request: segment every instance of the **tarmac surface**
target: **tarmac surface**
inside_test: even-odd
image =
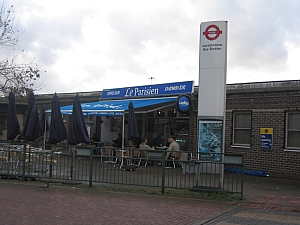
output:
[[[58,183],[50,183],[49,189],[38,188],[45,183],[38,181],[22,181],[14,179],[0,179],[0,210],[1,214],[0,224],[73,224],[194,224],[236,225],[241,224],[300,224],[300,180],[294,180],[278,178],[245,176],[243,200],[236,199],[224,200],[217,198],[206,199],[198,198],[178,197],[154,194],[142,194],[133,192],[117,192],[110,189],[97,186],[90,188],[85,184],[77,185],[69,185]]]

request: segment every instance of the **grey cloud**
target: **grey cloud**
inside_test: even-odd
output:
[[[145,43],[150,42],[154,44],[156,48],[167,49],[167,56],[163,59],[165,64],[183,60],[177,67],[197,77],[198,71],[199,37],[200,23],[206,21],[228,20],[228,61],[229,69],[243,68],[249,71],[254,69],[267,72],[281,71],[285,69],[288,50],[285,45],[287,41],[300,46],[300,21],[299,17],[300,5],[298,0],[289,0],[285,1],[275,0],[253,0],[249,1],[231,0],[213,0],[208,1],[191,0],[189,8],[195,10],[190,16],[176,1],[166,8],[159,8],[150,12],[113,11],[106,15],[100,16],[96,13],[96,9],[87,4],[82,4],[82,8],[64,15],[59,18],[48,20],[41,18],[32,18],[24,24],[20,16],[19,23],[20,28],[25,30],[24,38],[18,47],[19,50],[24,49],[26,53],[31,53],[51,71],[51,65],[57,61],[57,52],[68,50],[74,42],[85,42],[81,29],[85,18],[103,18],[103,23],[109,27],[110,43],[105,43],[111,47],[105,52],[106,66],[100,62],[96,65],[82,65],[83,70],[89,74],[87,78],[93,81],[106,75],[108,70],[115,71],[128,72],[142,76],[157,76],[149,73],[146,65],[140,64],[137,60],[145,50]],[[47,73],[47,82],[55,87],[59,88],[58,75],[51,72],[51,76]],[[101,47],[101,42],[98,49],[92,50],[91,55],[102,57],[103,52],[97,52]],[[105,30],[99,31],[95,26],[95,34],[107,35]],[[31,4],[25,1],[15,0],[21,5]],[[151,55],[152,61],[156,60],[156,55]],[[34,42],[41,43],[37,48]],[[37,7],[35,4],[27,7]],[[156,66],[165,66],[156,64]]]
[[[111,14],[108,18],[107,21],[115,31],[115,35],[113,37],[113,41],[114,45],[110,57],[116,61],[115,64],[121,67],[125,67],[126,70],[130,69],[133,73],[148,75],[145,69],[141,66],[134,62],[133,58],[139,56],[145,48],[144,43],[150,41],[155,44],[159,49],[169,45],[176,47],[180,45],[181,51],[193,49],[197,53],[198,41],[198,32],[196,31],[192,32],[193,26],[185,26],[191,22],[181,9],[176,6],[173,8],[169,9],[159,10],[154,13],[137,13],[133,14],[126,11]],[[175,53],[169,58],[164,59],[168,61],[177,56]]]
[[[63,90],[66,90],[65,84],[60,83],[59,75],[54,72],[50,67],[49,70],[45,73],[43,73],[40,79],[35,83],[35,87],[38,88],[38,92],[37,90],[36,93],[48,93],[63,92]]]
[[[82,42],[84,39],[81,28],[82,29],[84,18],[89,15],[87,9],[84,8],[69,12],[66,9],[66,14],[62,15],[62,16],[50,19],[38,17],[33,17],[22,22],[22,13],[16,15],[19,21],[18,28],[20,31],[24,31],[23,39],[19,43],[17,47],[19,50],[23,50],[31,52],[35,55],[36,58],[39,58],[43,61],[48,65],[55,63],[56,57],[56,52],[65,50],[71,47],[72,42]],[[29,9],[34,10],[33,6],[28,5]],[[22,8],[22,4],[27,4],[25,3],[20,3],[20,8]],[[18,8],[18,5],[14,6]],[[38,43],[38,46],[34,45]]]
[[[267,71],[277,71],[285,69],[285,64],[288,52],[285,45],[287,41],[300,45],[300,26],[299,17],[300,5],[298,1],[291,0],[287,1],[272,0],[260,1],[257,0],[247,1],[227,0],[225,4],[223,0],[213,0],[205,3],[204,5],[202,1],[192,1],[193,6],[200,16],[201,21],[228,20],[228,55],[229,63],[232,68],[238,67],[247,69],[251,69],[255,68]]]
[[[93,65],[85,65],[84,67],[83,65],[83,70],[87,72],[88,76],[86,77],[85,78],[91,82],[94,82],[92,81],[96,80],[100,79],[104,77],[106,72],[106,69],[99,67],[101,66]]]

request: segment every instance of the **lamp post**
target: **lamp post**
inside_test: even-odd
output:
[[[149,77],[148,79],[151,79],[151,86],[152,84],[152,80],[156,78],[152,77]]]

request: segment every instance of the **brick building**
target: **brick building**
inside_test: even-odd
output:
[[[226,91],[226,107],[225,142],[225,153],[244,154],[245,170],[263,171],[271,176],[278,177],[282,177],[300,179],[300,81],[296,80],[294,81],[282,81],[253,83],[235,84],[227,84]],[[196,88],[195,98],[193,102],[193,110],[190,112],[189,149],[197,149],[197,110],[198,104],[197,99],[197,90]],[[272,137],[272,145],[271,149],[261,149],[261,128],[272,128],[273,132]]]
[[[226,110],[225,153],[233,153],[244,154],[245,158],[245,169],[249,169],[257,171],[263,170],[271,176],[282,177],[286,177],[300,179],[300,85],[300,81],[288,81],[268,82],[227,85]],[[273,128],[273,144],[271,150],[262,149],[260,145],[261,141],[261,128]]]
[[[264,171],[271,176],[276,177],[282,177],[300,179],[300,80],[289,81],[262,82],[256,83],[232,84],[227,84],[226,109],[225,140],[225,153],[244,154],[245,169],[256,171]],[[156,112],[151,112],[152,117],[151,121],[170,119],[174,121],[178,120],[182,121],[187,120],[188,122],[187,148],[182,150],[196,151],[198,143],[197,132],[198,116],[197,112],[198,106],[198,88],[196,85],[194,92],[191,96],[191,108],[186,118],[177,113],[177,118],[167,113],[164,118],[158,118]],[[272,129],[272,142],[271,148],[267,149],[261,148],[261,128],[268,129]],[[101,91],[97,92],[91,92],[79,93],[82,103],[87,102],[98,101],[101,96]],[[37,105],[50,108],[53,94],[49,95],[37,95]],[[76,93],[70,93],[66,94],[60,93],[59,96],[61,106],[71,104]],[[98,122],[94,122],[91,128],[92,133],[97,133]],[[173,108],[165,108],[166,111]],[[100,118],[93,117],[96,120]]]

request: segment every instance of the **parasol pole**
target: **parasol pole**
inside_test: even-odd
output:
[[[44,151],[46,149],[45,145],[46,147],[46,133],[47,131],[46,126],[47,122],[46,124],[47,118],[46,117],[47,113],[45,116],[44,129]]]
[[[122,134],[122,149],[124,149],[124,143],[125,145],[124,141],[124,137],[125,125],[125,109],[123,112],[123,119]]]

